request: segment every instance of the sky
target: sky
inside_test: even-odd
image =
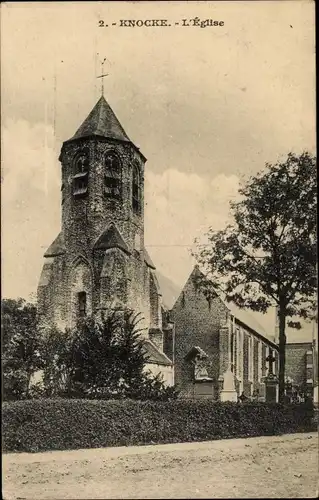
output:
[[[104,79],[105,96],[132,141],[139,146],[147,159],[145,178],[145,241],[150,254],[158,269],[180,287],[185,283],[194,264],[190,251],[195,237],[200,236],[210,227],[221,230],[229,219],[229,200],[236,200],[239,184],[263,168],[266,163],[284,159],[288,152],[315,151],[315,56],[314,3],[310,1],[236,2],[50,2],[1,3],[1,24],[2,218],[2,297],[34,297],[43,261],[43,254],[60,230],[60,166],[58,158],[62,143],[73,135],[100,97],[100,60],[106,57],[104,70],[110,75]],[[170,27],[119,27],[120,19],[166,19]],[[223,21],[223,26],[201,28],[197,26],[181,27],[181,20],[196,18]],[[260,318],[263,324],[272,326],[274,318],[272,312]],[[99,27],[100,19],[110,26]]]

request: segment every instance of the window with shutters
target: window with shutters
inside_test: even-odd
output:
[[[115,152],[111,151],[106,154],[105,159],[105,164],[104,187],[104,194],[109,198],[121,199],[122,172],[122,167],[121,162],[118,156]]]
[[[88,184],[89,162],[88,150],[84,150],[76,154],[74,159],[73,168],[74,173],[73,178],[73,195],[76,197],[81,197],[86,195],[88,191]]]

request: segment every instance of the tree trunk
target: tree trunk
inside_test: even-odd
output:
[[[285,361],[286,337],[285,333],[286,321],[286,313],[285,308],[281,307],[279,309],[279,402],[283,403],[285,394]]]

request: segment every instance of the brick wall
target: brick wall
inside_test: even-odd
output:
[[[144,217],[143,209],[144,183],[144,160],[132,145],[106,139],[93,139],[80,140],[64,143],[61,152],[60,159],[62,166],[62,181],[64,188],[64,202],[62,206],[62,227],[67,247],[74,253],[90,250],[98,237],[111,221],[116,221],[120,231],[132,251],[133,251],[136,231],[138,228],[141,239],[141,248],[144,247],[143,223]],[[105,155],[109,152],[115,152],[121,162],[122,167],[121,186],[121,196],[119,200],[104,196],[104,174],[105,168],[104,163]],[[88,193],[83,199],[72,196],[72,188],[74,168],[73,161],[75,155],[84,149],[88,150],[89,158]],[[135,214],[132,209],[132,164],[138,164],[140,171],[142,203],[140,215]],[[82,233],[85,238],[78,238]]]
[[[170,316],[175,323],[175,383],[179,386],[182,391],[181,395],[185,397],[194,397],[194,367],[190,361],[186,361],[185,357],[193,346],[198,346],[204,350],[209,357],[206,367],[208,374],[213,380],[214,388],[214,392],[218,394],[218,379],[220,371],[219,342],[225,340],[224,336],[220,337],[219,333],[221,321],[225,321],[225,316],[227,309],[219,298],[215,298],[209,303],[203,294],[196,286],[193,272],[189,278],[183,290],[173,308]]]
[[[95,312],[117,301],[142,314],[143,320],[140,325],[146,337],[150,325],[151,309],[152,304],[152,326],[161,327],[161,296],[155,285],[149,267],[144,262],[144,169],[145,159],[131,144],[102,138],[91,138],[64,142],[60,156],[63,192],[62,213],[62,236],[65,248],[64,254],[46,259],[38,289],[38,309],[40,321],[44,327],[55,323],[62,329],[69,325],[76,309],[77,293],[83,291],[87,293],[87,313]],[[115,152],[121,163],[120,199],[106,197],[104,191],[105,157],[110,151]],[[88,192],[82,197],[74,197],[73,192],[73,177],[75,173],[74,159],[78,153],[85,150],[88,156]],[[98,250],[93,246],[101,234],[108,228],[113,222],[121,234],[131,253],[129,256],[120,249]],[[140,176],[141,208],[137,214],[132,207],[132,189],[133,165],[138,165]]]
[[[240,323],[235,326],[236,331],[237,329],[235,348],[235,361],[234,372],[236,377],[234,382],[239,396],[243,392],[248,398],[258,390],[259,396],[262,399],[265,395],[265,389],[263,379],[267,371],[266,361],[267,353],[267,340],[263,340],[254,335],[250,330],[246,328]],[[251,377],[249,380],[249,363],[251,363],[252,372]],[[249,348],[249,339],[251,339],[251,351]],[[249,353],[251,355],[251,359],[249,362]],[[241,336],[244,339],[241,341]]]
[[[286,345],[286,375],[293,379],[294,383],[298,385],[301,385],[306,382],[307,377],[306,366],[306,355],[307,351],[312,350],[312,346],[311,342],[306,343],[295,343]]]
[[[181,387],[183,396],[194,397],[194,369],[190,362],[184,359],[192,347],[198,346],[204,350],[209,357],[207,365],[208,375],[213,379],[214,393],[217,398],[222,385],[222,380],[218,381],[224,374],[229,364],[229,333],[232,328],[234,333],[233,364],[236,389],[239,395],[243,391],[248,398],[258,389],[261,399],[265,396],[263,378],[267,373],[266,361],[268,341],[259,338],[247,327],[237,320],[231,323],[229,311],[223,302],[217,297],[208,303],[204,295],[196,286],[196,270],[194,270],[187,282],[172,311],[172,316],[175,322],[175,382]],[[251,348],[249,351],[249,338],[251,343]],[[252,366],[249,372],[249,362]]]

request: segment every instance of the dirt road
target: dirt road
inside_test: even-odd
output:
[[[290,435],[278,437],[266,437],[179,444],[121,448],[97,449],[29,454],[11,454],[3,455],[3,495],[6,500],[17,499],[108,499],[127,498],[131,499],[170,498],[308,498],[315,497],[318,487],[318,438],[316,433]]]

